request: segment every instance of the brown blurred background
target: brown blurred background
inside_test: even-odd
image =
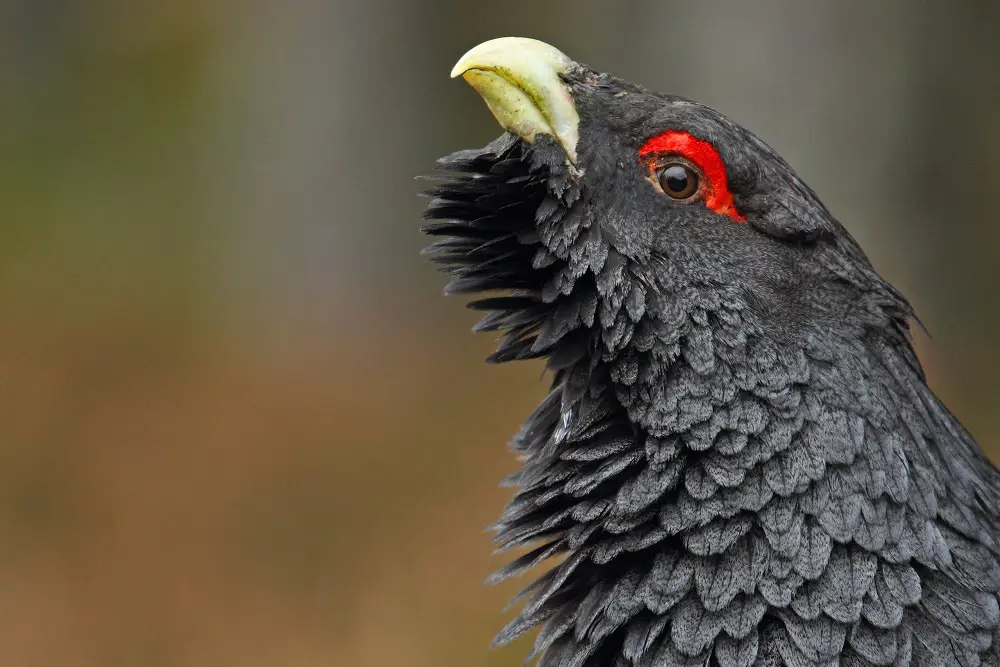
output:
[[[544,391],[539,365],[485,367],[492,339],[468,334],[474,316],[439,294],[445,279],[420,260],[418,176],[442,153],[488,142],[499,130],[474,91],[446,76],[457,56],[483,39],[510,34],[539,37],[601,70],[709,103],[755,131],[782,152],[859,239],[881,271],[910,296],[933,338],[918,340],[934,386],[990,452],[1000,447],[999,279],[1000,275],[1000,48],[1000,3],[982,2],[627,2],[281,1],[0,0],[0,643],[0,666],[114,667],[519,666],[524,646],[487,651],[505,600],[518,585],[486,589],[480,583],[500,563],[484,531],[509,495],[495,483],[516,465],[503,444]]]

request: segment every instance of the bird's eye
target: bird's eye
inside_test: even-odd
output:
[[[660,186],[664,193],[673,199],[682,200],[690,198],[698,192],[699,186],[699,176],[691,167],[681,163],[672,163],[664,166],[660,169],[658,176]]]

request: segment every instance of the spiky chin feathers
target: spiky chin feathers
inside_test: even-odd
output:
[[[470,302],[469,308],[490,311],[476,327],[477,331],[506,331],[505,337],[490,360],[495,362],[538,357],[544,354],[536,348],[537,335],[547,309],[540,298],[545,274],[532,268],[532,260],[540,241],[533,225],[534,214],[546,194],[544,177],[531,172],[525,161],[521,144],[513,136],[505,135],[482,150],[461,151],[439,160],[440,169],[452,172],[442,184],[426,191],[433,198],[424,215],[433,222],[422,228],[426,234],[445,237],[424,250],[431,261],[444,265],[453,278],[446,288],[446,295],[495,291],[507,294]]]

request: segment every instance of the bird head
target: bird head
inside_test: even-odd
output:
[[[628,347],[646,310],[673,311],[678,321],[718,312],[720,302],[738,314],[750,334],[793,343],[818,332],[860,337],[869,326],[904,329],[909,307],[897,291],[880,279],[857,244],[775,150],[748,131],[712,108],[674,96],[654,93],[574,61],[550,45],[532,39],[508,37],[488,41],[468,51],[451,70],[478,91],[507,134],[480,152],[459,152],[441,163],[464,176],[430,191],[437,198],[426,215],[451,221],[427,228],[433,234],[463,233],[428,250],[458,275],[452,290],[509,289],[548,305],[578,303],[585,315],[597,307],[602,351],[613,356]],[[525,326],[513,327],[519,350],[501,349],[501,358],[550,352],[557,338],[579,324],[555,317],[537,321],[539,337],[525,350]],[[484,328],[502,328],[503,315],[493,314]],[[663,335],[661,311],[652,313]]]

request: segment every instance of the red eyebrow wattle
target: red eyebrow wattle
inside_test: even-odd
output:
[[[686,132],[670,130],[655,136],[646,141],[639,150],[639,157],[644,158],[656,155],[678,155],[689,161],[701,171],[706,181],[704,202],[707,207],[715,212],[729,217],[737,222],[742,222],[746,219],[735,207],[732,194],[728,187],[728,181],[725,166],[719,153],[711,143],[699,139]]]

